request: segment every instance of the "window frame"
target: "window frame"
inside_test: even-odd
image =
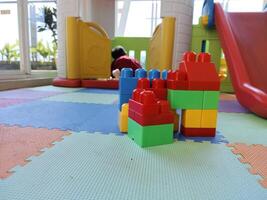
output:
[[[27,78],[33,76],[45,76],[48,74],[54,74],[56,77],[56,69],[55,71],[51,70],[39,70],[41,71],[31,69],[30,52],[29,32],[28,13],[28,3],[52,2],[56,2],[56,0],[34,0],[30,1],[26,0],[15,0],[13,1],[1,1],[0,4],[3,3],[13,3],[17,4],[18,28],[19,43],[20,57],[20,69],[18,70],[0,70],[0,80],[14,79],[23,78]]]

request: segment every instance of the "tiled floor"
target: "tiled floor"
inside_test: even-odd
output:
[[[220,110],[218,122],[218,132],[216,138],[192,138],[176,137],[174,144],[142,149],[137,146],[118,130],[117,123],[118,108],[116,104],[117,98],[117,90],[77,89],[61,88],[49,86],[0,92],[0,179],[0,200],[39,199],[151,199],[267,199],[267,189],[257,182],[265,177],[253,175],[247,170],[248,166],[239,162],[238,158],[226,144],[230,143],[259,144],[267,147],[267,121],[257,117],[239,105],[234,96],[225,94],[221,95]],[[32,160],[28,163],[24,160]]]

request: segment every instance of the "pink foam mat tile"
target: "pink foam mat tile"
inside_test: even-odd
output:
[[[63,93],[62,92],[48,91],[41,91],[26,89],[16,89],[18,90],[1,91],[0,94],[0,99],[38,99],[47,97],[52,96],[59,94]]]
[[[6,178],[12,174],[11,169],[18,165],[22,166],[30,162],[26,159],[32,156],[37,156],[41,154],[44,148],[48,148],[53,146],[53,142],[60,141],[64,138],[62,137],[71,134],[66,131],[55,130],[50,130],[42,128],[23,127],[14,126],[10,126],[0,125],[0,179]]]
[[[15,104],[25,103],[30,101],[32,100],[26,99],[12,99],[0,98],[0,108],[3,108],[8,106],[17,105]]]

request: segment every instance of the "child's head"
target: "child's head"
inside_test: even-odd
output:
[[[112,49],[112,56],[114,60],[115,60],[122,56],[126,55],[126,51],[122,46],[118,46]]]

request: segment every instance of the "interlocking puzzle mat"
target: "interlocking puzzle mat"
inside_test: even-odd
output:
[[[0,156],[1,160],[0,165],[0,178],[5,178],[11,175],[10,169],[18,165],[24,165],[28,162],[26,159],[31,156],[40,154],[42,149],[47,147],[51,147],[53,142],[62,140],[63,136],[69,135],[69,133],[64,131],[54,130],[41,129],[37,129],[29,127],[24,128],[13,126],[15,127],[11,127],[0,125]]]
[[[235,143],[237,144],[230,144],[227,146],[235,148],[231,151],[235,154],[239,154],[242,156],[238,159],[243,163],[248,164],[252,167],[249,170],[251,174],[259,175],[264,179],[260,180],[259,181],[259,182],[263,187],[267,189],[267,147],[262,145],[248,145],[240,143]]]
[[[216,144],[183,142],[176,142],[172,144],[150,148],[140,148],[133,142],[126,137],[120,137],[112,135],[73,133],[55,146],[39,156],[32,158],[32,162],[23,167],[15,167],[16,173],[7,179],[0,182],[0,195],[2,200],[45,199],[55,200],[62,199],[124,199],[208,199],[267,199],[267,191],[257,183],[257,177],[253,176],[247,172],[246,166],[242,165],[225,145]]]
[[[25,99],[17,99],[4,98],[0,99],[0,108],[6,107],[9,106],[18,104],[30,101],[31,100]]]
[[[239,104],[237,100],[220,100],[219,105],[219,112],[236,113],[250,113],[249,110],[248,110]]]
[[[253,114],[249,114],[229,113],[219,113],[218,117],[217,130],[219,130],[229,142],[230,143],[237,143],[254,144],[258,144],[267,145],[267,121],[264,119],[260,118]]]
[[[58,129],[63,130],[84,131],[97,132],[101,132],[105,134],[110,133],[119,133],[117,122],[117,112],[118,110],[117,105],[91,104],[85,103],[84,104],[78,103],[72,103],[52,101],[36,101],[32,102],[13,106],[0,109],[0,124],[15,125],[24,126],[22,127],[29,126],[39,128]]]
[[[0,99],[30,99],[28,100],[40,99],[46,97],[52,96],[60,93],[61,92],[49,91],[42,91],[26,89],[17,89],[19,90],[14,90],[4,91],[0,92]]]
[[[102,104],[114,104],[116,101],[118,97],[116,94],[107,94],[91,93],[79,92],[76,92],[72,93],[67,93],[49,97],[42,100],[50,101],[63,102],[81,103]]]
[[[13,136],[15,146],[19,146],[22,152],[27,151],[28,137],[21,139],[21,130],[33,129],[32,135],[36,134],[48,138],[49,129],[72,130],[73,134],[67,137],[52,148],[44,149],[44,153],[38,156],[34,156],[42,147],[31,153],[31,162],[22,167],[16,167],[10,171],[16,172],[7,178],[0,181],[0,200],[19,199],[167,199],[267,199],[267,190],[258,183],[259,176],[253,175],[247,171],[248,166],[239,162],[226,143],[243,143],[248,145],[257,144],[267,145],[267,125],[266,121],[252,114],[244,113],[232,113],[220,112],[218,119],[218,130],[216,138],[187,138],[179,136],[177,141],[173,144],[143,149],[138,147],[130,140],[119,133],[117,119],[116,90],[80,89],[59,88],[50,86],[0,92],[0,101],[6,99],[19,100],[19,92],[26,102],[19,102],[0,107],[0,127],[10,128]],[[236,101],[233,96],[221,95],[223,101]],[[21,159],[15,159],[15,166]],[[0,130],[0,142],[3,134]],[[94,94],[99,98],[93,98]],[[105,98],[105,104],[101,104]],[[0,156],[0,162],[4,157]]]

